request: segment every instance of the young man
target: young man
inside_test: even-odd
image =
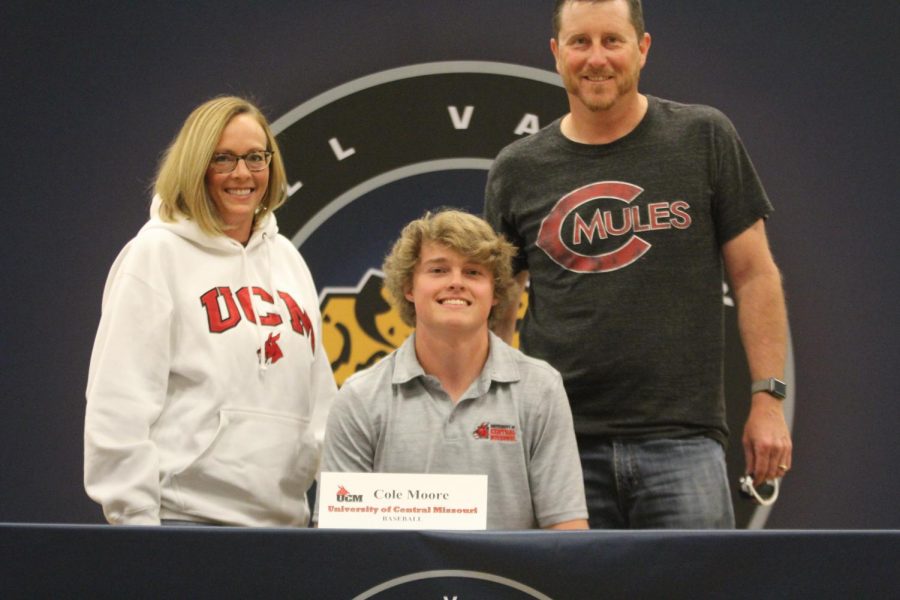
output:
[[[385,286],[402,319],[416,329],[403,345],[374,366],[347,379],[328,418],[322,471],[472,474],[488,474],[488,504],[487,525],[488,529],[587,529],[583,482],[569,405],[559,373],[544,362],[524,356],[491,333],[488,324],[493,310],[510,302],[513,284],[510,259],[516,250],[476,216],[450,210],[422,217],[406,226],[384,264]]]
[[[705,528],[734,526],[724,458],[726,435],[722,374],[724,357],[722,274],[724,265],[737,300],[740,331],[754,382],[752,404],[743,435],[747,471],[759,482],[784,475],[791,467],[792,445],[782,406],[787,324],[781,279],[768,248],[764,220],[773,209],[730,121],[716,109],[681,104],[640,94],[637,86],[652,40],[645,31],[640,0],[557,0],[550,46],[568,95],[570,113],[533,135],[511,144],[498,155],[487,181],[485,215],[490,223],[521,249],[514,263],[520,286],[530,279],[529,306],[521,332],[522,350],[550,362],[562,372],[572,407],[584,471],[591,527],[644,528]],[[509,311],[496,330],[506,339],[512,338],[516,311]]]

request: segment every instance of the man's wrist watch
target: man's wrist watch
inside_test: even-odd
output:
[[[751,394],[754,394],[758,392],[766,392],[780,400],[784,400],[786,397],[787,390],[785,382],[773,377],[771,377],[766,379],[753,382],[751,386]]]

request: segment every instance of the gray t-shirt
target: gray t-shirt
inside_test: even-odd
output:
[[[642,439],[706,434],[723,443],[727,435],[723,395],[723,265],[720,247],[773,210],[731,121],[716,109],[649,98],[648,113],[629,135],[606,145],[572,143],[560,133],[560,120],[506,147],[498,156],[488,177],[484,217],[520,249],[516,267],[530,271],[529,307],[520,333],[523,352],[548,361],[562,373],[572,406],[576,432],[612,438]]]
[[[413,334],[395,351],[372,367],[345,380],[328,418],[321,471],[471,474],[488,474],[487,529],[517,530],[544,527],[565,521],[587,518],[583,481],[569,405],[559,373],[543,361],[530,358],[490,334],[490,352],[483,371],[455,405],[437,380],[424,372],[416,357]]]

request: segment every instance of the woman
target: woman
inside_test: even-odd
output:
[[[85,430],[85,486],[89,496],[101,504],[109,523],[143,525],[163,522],[255,526],[304,526],[310,517],[306,493],[317,472],[325,415],[337,390],[321,339],[321,320],[316,292],[308,268],[291,242],[278,233],[274,212],[286,199],[286,176],[273,134],[259,109],[239,97],[220,97],[195,108],[165,154],[156,179],[150,220],[120,253],[111,270],[103,295],[103,307],[88,379]]]

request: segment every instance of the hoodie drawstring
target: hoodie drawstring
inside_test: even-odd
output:
[[[257,336],[257,342],[258,348],[257,352],[258,360],[258,366],[260,371],[266,371],[263,333],[260,323],[260,315],[258,307],[252,287],[251,278],[249,272],[247,251],[246,247],[241,247],[241,280],[247,284],[246,286],[250,292],[249,297],[250,302],[253,313],[253,319]]]
[[[270,293],[272,296],[274,309],[280,313],[280,305],[278,291],[275,285],[274,270],[272,258],[272,245],[274,241],[273,237],[267,232],[262,232],[261,236],[262,240],[262,244],[265,249],[265,258],[267,274],[265,278],[268,284]],[[268,369],[266,355],[266,344],[265,333],[262,327],[260,312],[257,305],[256,294],[250,294],[252,306],[255,316],[257,335],[260,344],[259,353],[259,370],[263,372]],[[242,268],[244,271],[245,281],[250,279],[246,276],[248,271],[246,250],[244,248]]]

